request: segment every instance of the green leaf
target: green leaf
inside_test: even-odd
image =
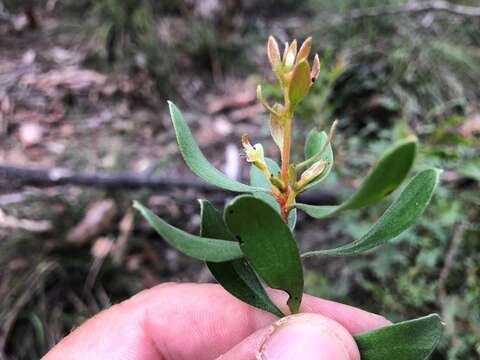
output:
[[[170,225],[156,215],[137,201],[135,201],[133,206],[138,210],[149,223],[168,243],[179,251],[187,255],[200,260],[214,262],[222,262],[242,258],[243,254],[238,243],[226,240],[221,240],[201,237],[187,233]]]
[[[278,213],[270,206],[261,200],[249,195],[242,195],[234,199],[225,209],[225,219],[228,226],[240,243],[241,248],[249,263],[266,283],[270,287],[286,291],[289,295],[288,305],[292,313],[298,312],[303,292],[303,269],[297,245],[289,228]]]
[[[272,302],[265,291],[254,271],[245,259],[232,260],[232,261],[217,263],[207,262],[207,265],[215,279],[231,294],[244,302],[256,307],[270,312],[279,317],[285,316]],[[237,242],[224,222],[221,214],[206,200],[201,200],[201,217],[202,219],[200,235],[203,237],[225,239]]]
[[[346,201],[340,205],[336,206],[312,205],[298,203],[294,206],[304,211],[309,215],[316,218],[324,218],[344,210],[360,208],[378,202],[398,188],[408,174],[413,164],[416,154],[417,141],[413,138],[408,138],[399,142],[389,149],[376,164],[363,181],[359,189]]]
[[[311,84],[310,71],[310,67],[307,61],[301,60],[295,67],[292,74],[291,82],[289,88],[289,97],[290,103],[294,106],[298,104],[307,94],[310,88]]]
[[[265,188],[272,189],[270,182],[266,178],[262,171],[261,171],[256,167],[252,165],[250,168],[250,186]],[[274,208],[280,214],[280,207],[278,203],[275,198],[271,195],[264,192],[256,192],[252,195],[264,201]],[[280,168],[278,164],[273,160],[269,158],[265,158],[267,166],[271,173],[276,175],[280,172]],[[297,209],[292,209],[289,213],[288,221],[290,229],[293,231],[296,225],[297,215]]]
[[[398,323],[371,331],[359,334],[354,337],[359,348],[362,360],[382,360],[386,359],[405,360],[424,360],[428,359],[438,344],[441,338],[443,329],[443,325],[440,318],[437,314],[434,314],[420,318]]]
[[[312,217],[318,219],[322,219],[330,216],[336,213],[341,211],[341,206],[337,205],[313,205],[300,203],[296,203],[294,206],[298,209],[303,211]]]
[[[183,158],[187,165],[194,173],[207,182],[211,184],[231,191],[239,192],[265,191],[265,189],[257,188],[246,185],[231,179],[214,167],[205,157],[197,145],[187,124],[180,111],[172,102],[168,102],[170,110],[171,119],[174,127],[179,148]]]
[[[480,157],[477,156],[476,158],[470,160],[462,161],[462,162],[456,169],[457,172],[468,178],[470,178],[479,182],[480,182]]]
[[[406,177],[412,167],[416,154],[417,141],[414,137],[400,141],[396,144],[385,153],[373,169],[364,180],[360,188],[346,203],[342,205],[342,209],[356,209],[379,201],[399,187]]]
[[[288,215],[288,224],[291,231],[293,232],[295,228],[297,220],[297,209],[293,208],[294,209],[291,209]]]
[[[334,205],[311,205],[299,203],[295,203],[295,207],[305,212],[312,217],[319,219],[322,219],[330,216],[334,214],[338,211],[339,211],[340,206]]]
[[[304,146],[304,151],[305,159],[308,159],[316,155],[321,150],[328,139],[328,134],[324,131],[320,132],[314,129],[312,129],[307,136]]]
[[[359,239],[351,243],[334,249],[314,251],[307,252],[301,256],[308,257],[317,255],[340,256],[346,256],[358,254],[367,251],[385,243],[390,240],[396,237],[416,222],[417,218],[420,217],[429,203],[437,185],[439,178],[440,170],[436,169],[426,169],[417,174],[409,183],[398,197],[366,234]]]
[[[326,132],[319,132],[315,130],[311,130],[309,134],[306,139],[304,153],[305,151],[305,158],[309,159],[316,155],[321,151],[328,140],[328,136]],[[327,162],[327,166],[325,170],[315,179],[307,186],[304,189],[304,191],[318,184],[328,176],[333,166],[334,160],[332,148],[330,144],[323,153],[316,161],[323,160]]]

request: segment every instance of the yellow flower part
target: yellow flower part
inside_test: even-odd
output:
[[[265,162],[264,157],[264,153],[263,146],[260,144],[256,144],[252,146],[250,143],[247,135],[243,135],[242,138],[242,143],[246,157],[248,162],[255,163],[260,162],[258,163],[263,163]]]
[[[306,186],[322,173],[326,168],[327,162],[323,160],[320,160],[316,162],[306,170],[305,170],[301,176],[299,182],[298,180],[297,186],[299,189],[303,189]]]

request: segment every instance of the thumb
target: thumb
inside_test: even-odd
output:
[[[281,319],[269,327],[259,330],[251,335],[218,359],[221,360],[285,360],[290,359],[317,360],[360,360],[359,350],[351,334],[342,326],[333,320],[317,314],[297,314]]]

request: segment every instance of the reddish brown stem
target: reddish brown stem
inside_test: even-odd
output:
[[[285,192],[283,193],[281,198],[277,200],[280,206],[281,211],[281,215],[285,222],[288,222],[288,201],[291,189],[290,190],[289,177],[290,151],[291,145],[291,118],[289,115],[285,123],[284,132],[283,147],[281,155],[281,178],[284,184],[285,188]]]

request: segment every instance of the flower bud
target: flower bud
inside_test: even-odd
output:
[[[261,102],[265,101],[264,100],[262,92],[262,88],[261,85],[257,85],[256,92],[257,101],[258,100]]]
[[[272,67],[274,71],[280,64],[281,66],[281,60],[279,47],[277,42],[273,36],[270,36],[268,40],[267,51],[268,58]]]
[[[284,44],[284,49],[282,57],[282,63],[285,63],[285,61],[289,48],[289,44],[290,43],[286,42]]]
[[[303,60],[305,60],[307,59],[311,49],[312,43],[312,37],[310,36],[304,41],[298,52],[296,63],[298,63]]]
[[[256,96],[259,101],[269,113],[276,116],[277,117],[281,117],[280,112],[281,114],[282,109],[280,104],[276,104],[272,107],[269,105],[263,96],[262,89],[261,85],[258,85],[256,91]]]
[[[263,146],[260,144],[256,144],[252,146],[249,141],[247,135],[242,135],[242,143],[246,157],[247,161],[253,164],[262,170],[267,168],[265,163]]]
[[[310,183],[317,177],[326,169],[327,162],[324,160],[319,160],[312,165],[306,170],[303,172],[297,184],[298,188],[301,189],[303,188]]]
[[[313,61],[312,68],[310,74],[311,80],[313,83],[317,79],[320,72],[320,67],[321,67],[318,54],[316,54]]]
[[[287,71],[291,69],[295,62],[295,60],[297,53],[297,42],[295,39],[290,45],[289,47],[287,42],[286,45],[286,52],[284,52],[284,54],[283,63]]]

